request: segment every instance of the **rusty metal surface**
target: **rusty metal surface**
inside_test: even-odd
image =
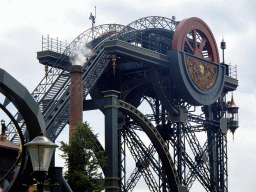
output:
[[[184,47],[186,46],[190,53],[194,55],[214,62],[220,64],[218,49],[215,39],[210,29],[206,23],[200,19],[195,17],[190,17],[192,18],[185,19],[180,22],[176,28],[175,32],[174,33],[173,40],[172,49],[178,49],[182,51],[184,51]]]

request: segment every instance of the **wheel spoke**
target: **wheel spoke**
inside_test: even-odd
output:
[[[204,58],[205,60],[212,61],[212,55],[207,56],[209,57]]]
[[[193,46],[194,50],[197,50],[198,49],[197,44],[196,31],[197,30],[193,30],[192,32],[193,38]]]
[[[189,49],[192,54],[194,51],[194,50],[189,42],[187,38],[186,38],[185,42]]]
[[[207,39],[205,38],[207,37],[203,37],[203,38],[199,47],[199,51],[202,52],[205,45]]]
[[[217,47],[216,42],[209,28],[203,21],[198,18],[193,17],[193,18],[186,19],[180,22],[179,23],[174,33],[173,38],[172,49],[178,49],[182,51],[189,52],[194,55],[198,57],[205,58],[203,57],[210,53],[213,57],[209,60],[219,63],[219,56]]]

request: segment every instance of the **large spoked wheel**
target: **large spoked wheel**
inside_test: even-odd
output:
[[[176,28],[173,36],[172,49],[178,49],[182,51],[188,52],[196,56],[216,63],[220,63],[219,59],[219,55],[217,45],[214,37],[210,29],[205,22],[198,18],[194,17],[191,18],[182,20],[178,25]]]

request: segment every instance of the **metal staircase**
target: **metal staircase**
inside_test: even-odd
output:
[[[54,67],[51,68],[43,79],[32,93],[32,95],[40,107],[42,113],[44,117],[46,125],[46,132],[47,136],[51,141],[55,141],[55,140],[68,122],[69,117],[70,81],[70,77],[69,70],[71,66],[70,62],[72,55],[69,58],[65,53],[69,51],[67,51],[62,54],[62,55],[57,61],[59,65],[65,66],[65,70]],[[84,98],[87,96],[93,86],[97,81],[100,77],[102,73],[107,66],[110,56],[106,54],[102,47],[104,39],[92,47],[93,55],[89,57],[87,57],[86,62],[83,67],[83,84],[84,88],[83,93]],[[16,128],[11,121],[7,126],[9,130],[10,136],[12,141],[19,144],[19,135],[15,134]],[[29,135],[26,135],[26,125],[21,115],[18,112],[15,117],[19,124],[26,139]]]
[[[44,115],[47,126],[46,133],[48,138],[53,141],[58,137],[62,130],[68,122],[69,118],[69,112],[70,90],[70,79],[69,77],[67,84],[66,82],[66,86],[61,89],[61,93],[59,93],[55,100],[54,98],[54,103],[51,104],[47,111],[45,111]],[[83,70],[87,70],[83,73],[83,97],[85,98],[88,94],[93,86],[97,81],[106,67],[109,61],[110,56],[106,54],[104,50],[102,48],[97,55],[97,57],[86,63],[86,64],[83,69]]]

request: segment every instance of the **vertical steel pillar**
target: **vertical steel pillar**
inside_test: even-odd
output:
[[[122,133],[122,128],[124,124],[125,120],[125,118],[121,112],[119,110],[118,117],[118,172],[119,182],[119,186],[121,190],[121,191],[125,191],[125,189],[126,183],[125,185],[126,180],[125,175],[126,175],[125,170],[125,157],[126,153],[125,152],[125,143],[123,139],[122,141],[122,134],[125,138],[123,131]]]
[[[219,191],[222,192],[228,192],[228,182],[227,163],[227,139],[226,135],[228,133],[222,130],[219,136],[218,137],[218,147],[217,151],[218,157],[218,167],[219,173],[218,177],[219,183]],[[226,103],[226,97],[224,93],[222,93],[220,103]],[[222,111],[221,115],[220,116],[222,117],[226,114]],[[226,126],[226,130],[228,129]]]
[[[222,138],[223,138],[223,144],[222,142],[223,148],[222,147],[223,151],[223,188],[224,190],[222,191],[227,192],[228,192],[228,163],[227,148],[227,136],[225,133]]]
[[[120,143],[121,151],[121,162],[119,174],[120,176],[120,184],[119,184],[121,188],[121,190],[119,191],[126,192],[127,192],[126,187],[127,189],[126,182],[126,138],[127,140],[126,135],[126,134],[121,128],[120,131],[119,131],[121,135],[120,134],[120,139],[118,139],[122,142]],[[121,141],[121,139],[123,135],[123,139]]]
[[[210,171],[210,177],[212,189],[213,189],[217,190],[218,182],[217,177],[218,179],[217,172],[218,174],[217,159],[217,151],[216,144],[217,142],[214,134],[213,131],[209,130],[207,131],[208,143],[208,153],[209,157]]]
[[[210,126],[211,125],[207,125],[209,126],[207,132],[208,151],[210,170],[210,179],[211,187],[212,189],[217,191],[218,189],[218,175],[217,156],[217,152],[218,154],[217,147],[217,140],[215,132]],[[209,106],[205,106],[204,109],[205,115],[207,120],[210,121],[214,120],[213,114],[212,107],[210,104]]]
[[[182,146],[181,131],[181,124],[179,121],[177,124],[177,141],[178,145],[177,150],[178,148],[177,155],[177,162],[178,162],[177,166],[177,170],[180,183],[182,184]]]
[[[227,141],[226,134],[221,133],[219,137],[218,138],[218,171],[218,175],[219,187],[218,191],[223,192],[228,192],[228,186],[227,163]]]
[[[118,93],[120,92],[111,90],[112,91],[105,91],[103,92],[105,99],[105,148],[107,159],[107,165],[105,168],[105,191],[108,192],[118,192],[120,187],[119,188],[118,180],[120,179],[118,176],[119,167],[118,158],[118,148],[118,115],[118,104],[119,106]]]

